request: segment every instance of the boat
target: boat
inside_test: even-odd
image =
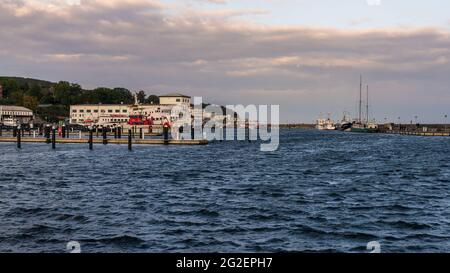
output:
[[[348,112],[344,112],[344,114],[340,124],[337,125],[337,129],[341,131],[351,131],[352,125],[353,127],[353,123],[352,121],[349,113]]]
[[[327,119],[320,118],[316,120],[316,124],[315,128],[318,130],[328,130],[326,131],[332,130],[336,130],[336,127],[334,123],[329,116]]]
[[[353,123],[351,127],[350,131],[356,133],[377,133],[379,130],[378,126],[375,121],[370,121],[369,118],[369,86],[367,86],[367,91],[366,112],[366,116],[365,120],[363,120],[362,111],[362,77],[361,75],[360,82],[360,87],[359,108],[359,119],[354,122]]]
[[[19,122],[18,121],[17,119],[10,117],[8,118],[3,118],[2,125],[6,127],[13,127],[17,126]]]
[[[380,130],[379,129],[377,124],[373,122],[368,122],[370,123],[363,123],[365,124],[358,123],[354,123],[351,128],[351,132],[358,133],[376,133]]]
[[[153,125],[154,121],[153,122],[153,118],[149,118],[143,115],[139,114],[140,115],[130,115],[129,118],[128,125],[145,125],[150,126],[148,125]]]

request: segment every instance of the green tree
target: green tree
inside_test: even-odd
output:
[[[71,91],[71,85],[69,82],[63,81],[61,81],[57,83],[54,88],[54,98],[55,102],[61,104],[66,105],[70,105]]]
[[[16,80],[12,79],[5,79],[1,81],[1,83],[3,87],[4,97],[7,98],[14,92],[19,90],[19,86]]]
[[[160,102],[160,100],[158,96],[154,95],[150,95],[150,97],[149,95],[146,101],[146,103],[151,104],[159,104]]]
[[[138,102],[143,103],[145,103],[146,99],[146,95],[144,91],[142,90],[138,92],[137,95]]]
[[[25,93],[25,95],[33,97],[37,99],[38,100],[40,100],[42,96],[41,89],[41,87],[39,85],[35,84]]]
[[[40,100],[40,104],[54,104],[55,102],[53,95],[49,94],[47,94],[43,96]]]
[[[114,103],[121,104],[119,103],[129,104],[133,102],[134,100],[133,95],[128,89],[124,88],[114,88],[112,93],[113,99],[113,103]]]
[[[13,104],[18,105],[23,105],[23,92],[21,90],[17,90],[12,92],[11,92],[8,98],[10,99]]]
[[[37,98],[32,96],[24,95],[23,98],[23,106],[32,110],[35,111],[39,104],[39,102]]]

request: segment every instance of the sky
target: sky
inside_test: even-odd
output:
[[[281,122],[286,123],[312,122],[321,115],[326,116],[329,112],[336,121],[341,118],[344,110],[356,115],[359,90],[359,76],[363,75],[364,85],[370,85],[371,116],[381,122],[394,121],[410,122],[417,115],[419,122],[445,122],[444,116],[450,113],[450,26],[450,1],[388,0],[199,0],[0,0],[0,75],[30,77],[54,81],[65,80],[80,84],[86,88],[103,87],[125,87],[133,91],[144,90],[149,94],[176,92],[203,97],[204,101],[220,104],[280,104]]]

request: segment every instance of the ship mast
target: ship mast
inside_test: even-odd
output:
[[[362,121],[362,74],[360,77],[360,90],[359,105],[359,122],[361,125]]]
[[[366,111],[366,122],[369,123],[369,87],[367,84],[367,96]]]

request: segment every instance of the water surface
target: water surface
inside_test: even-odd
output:
[[[259,152],[260,144],[244,142],[219,142],[204,146],[134,146],[134,151],[128,152],[126,145],[97,145],[89,152],[87,145],[58,145],[56,152],[45,144],[23,144],[23,149],[18,151],[13,143],[0,143],[0,252],[65,252],[66,243],[73,240],[80,242],[83,252],[269,252],[292,251],[323,252],[367,252],[366,246],[369,241],[380,241],[383,252],[433,252],[450,251],[450,139],[383,135],[363,135],[347,133],[294,130],[282,130],[280,150],[270,153]]]

